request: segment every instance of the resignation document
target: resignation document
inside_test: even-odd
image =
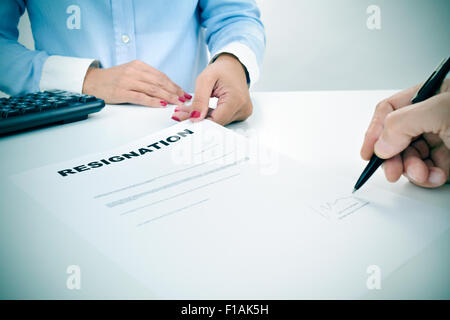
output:
[[[304,167],[281,155],[266,156],[272,151],[251,143],[248,139],[205,119],[197,124],[185,121],[156,133],[109,151],[35,169],[11,177],[22,189],[103,253],[149,288],[160,298],[188,299],[193,298],[222,299],[307,298],[357,298],[367,292],[370,270],[379,270],[383,279],[419,252],[450,227],[450,216],[448,210],[427,205],[369,185],[356,196],[351,195],[353,180],[328,173],[325,167],[321,172]]]

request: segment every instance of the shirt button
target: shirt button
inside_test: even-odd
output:
[[[128,35],[124,34],[121,38],[123,43],[127,44],[130,40],[130,37]]]

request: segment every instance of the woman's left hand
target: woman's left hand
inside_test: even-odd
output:
[[[250,98],[245,69],[238,59],[231,54],[223,53],[213,63],[207,66],[197,79],[194,98],[191,106],[180,105],[176,108],[172,118],[177,121],[182,121],[189,118],[193,121],[199,121],[205,118],[220,124],[225,125],[235,121],[241,121],[246,119],[251,115],[253,106]],[[209,108],[209,101],[210,97],[214,97],[218,98],[217,106],[214,110]]]

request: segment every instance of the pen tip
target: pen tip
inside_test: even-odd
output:
[[[353,194],[358,190],[354,188],[352,194]]]

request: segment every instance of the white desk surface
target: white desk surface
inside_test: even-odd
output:
[[[155,109],[138,106],[120,105],[107,107],[87,120],[38,130],[0,138],[0,242],[0,298],[70,299],[75,298],[154,298],[155,294],[119,268],[40,205],[7,180],[7,176],[37,167],[78,157],[84,154],[104,151],[174,124],[170,117],[173,108]],[[301,166],[326,164],[328,170],[335,170],[356,178],[366,164],[358,157],[365,130],[377,102],[395,91],[321,91],[317,92],[253,92],[254,114],[247,121],[230,125],[229,128],[245,134],[257,135],[260,141],[298,160]],[[382,281],[382,290],[368,291],[365,298],[450,298],[450,230],[420,254]],[[450,186],[435,190],[427,190],[413,186],[403,179],[394,185],[384,181],[383,173],[379,170],[370,182],[429,203],[450,209]],[[81,266],[81,290],[67,290],[66,285],[66,267],[73,264]]]

